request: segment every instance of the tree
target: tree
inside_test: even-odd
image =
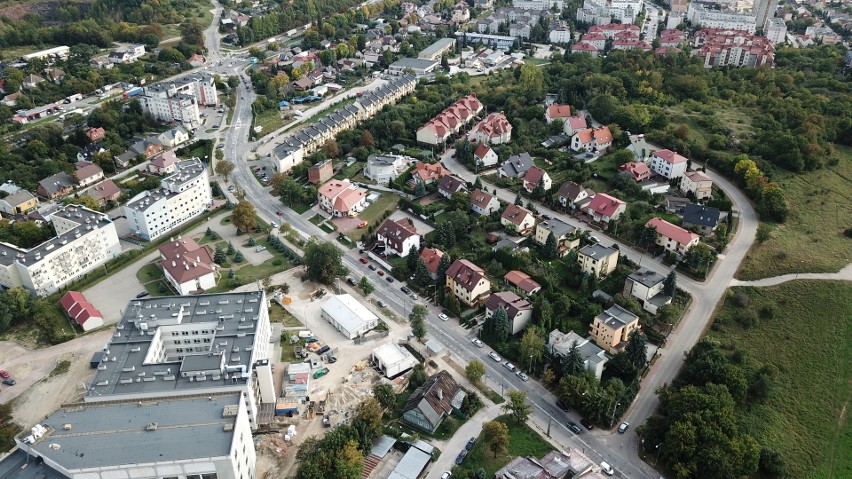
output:
[[[234,256],[234,262],[236,263],[240,263],[244,260],[244,256],[242,252],[238,250]]]
[[[370,131],[366,129],[363,129],[360,141],[360,145],[366,147],[374,147],[375,143],[374,137]]]
[[[445,54],[441,58],[441,66],[444,71],[445,72],[449,72],[450,68],[448,60]]]
[[[445,253],[441,258],[437,270],[437,284],[440,286],[445,284],[445,276],[447,271],[452,264],[452,260],[449,254]]]
[[[285,173],[281,172],[276,172],[270,177],[269,184],[273,191],[280,191],[280,186],[284,180],[289,177]]]
[[[360,403],[356,409],[353,421],[353,427],[360,428],[372,439],[382,434],[382,407],[377,399],[371,397]]]
[[[335,278],[343,274],[344,270],[342,263],[343,252],[331,243],[312,238],[307,244],[304,249],[304,262],[308,279],[328,285],[332,283]]]
[[[523,201],[522,197],[520,193],[519,192],[516,196],[516,197],[513,204],[516,206],[521,206],[523,205]]]
[[[329,139],[323,146],[322,152],[329,158],[333,159],[338,157],[340,153],[339,151],[339,147],[337,143],[334,139]]]
[[[396,404],[396,397],[394,393],[392,385],[387,383],[378,383],[372,388],[373,395],[379,403],[387,410],[392,410]]]
[[[234,171],[235,165],[231,162],[226,160],[216,161],[215,172],[224,178],[226,183],[229,181],[229,175]],[[222,150],[217,150],[218,152]]]
[[[414,196],[417,198],[421,197],[425,195],[426,195],[426,188],[424,183],[418,181],[416,184],[414,192]]]
[[[501,342],[505,342],[508,338],[510,333],[510,329],[508,317],[508,314],[505,308],[500,307],[495,310],[491,318],[492,330],[495,338]]]
[[[362,291],[364,295],[368,295],[374,291],[374,287],[371,283],[366,276],[362,276],[361,280],[359,282],[358,286]]]
[[[552,230],[548,236],[542,252],[545,258],[550,259],[555,259],[558,255],[558,247],[556,238]]]
[[[582,373],[585,369],[585,362],[579,350],[578,343],[574,341],[566,354],[560,356],[559,360],[559,364],[562,374],[567,375],[576,375]]]
[[[85,194],[75,199],[74,202],[75,203],[95,211],[100,211],[100,205],[97,200],[88,194]]]
[[[301,202],[304,197],[304,187],[297,182],[293,177],[285,177],[279,182],[278,189],[282,203],[289,206]]]
[[[236,251],[235,247],[233,245],[229,240],[226,253],[228,255],[233,255]]]
[[[417,388],[425,382],[428,378],[426,373],[425,368],[422,363],[418,363],[412,370],[412,373],[409,379],[409,387],[413,389]]]
[[[423,304],[415,304],[412,308],[409,318],[413,335],[421,342],[426,334],[426,325],[425,320],[428,310]]]
[[[227,257],[224,251],[218,246],[216,246],[214,253],[213,260],[214,258],[214,262],[220,265],[226,262],[227,261]]]
[[[532,408],[531,404],[527,402],[527,392],[519,390],[512,390],[507,393],[508,397],[508,402],[501,407],[506,412],[519,424],[526,422],[529,416],[532,412]]]
[[[334,477],[342,479],[357,479],[361,477],[364,463],[362,454],[358,447],[358,442],[354,440],[348,440],[341,451],[334,455],[335,470]]]
[[[245,199],[241,199],[233,210],[232,217],[232,222],[238,230],[247,233],[256,227],[257,223],[257,218],[255,209],[253,205]]]
[[[414,282],[422,287],[427,287],[432,283],[432,279],[429,271],[424,260],[418,254],[418,260],[416,264],[415,273],[415,277]]]
[[[663,289],[664,294],[670,297],[674,297],[676,293],[677,287],[677,282],[676,273],[672,270],[667,276],[664,282]]]
[[[521,91],[525,92],[530,96],[537,97],[542,94],[544,81],[544,77],[541,69],[534,65],[528,64],[520,66],[520,73],[519,82],[521,86]]]
[[[533,365],[537,362],[540,364],[546,350],[546,343],[542,334],[540,334],[540,329],[535,326],[530,326],[525,332],[521,340],[520,346],[521,358],[529,361],[528,365],[528,369],[532,369]]]
[[[641,370],[647,363],[647,339],[644,334],[637,330],[634,330],[629,336],[625,351],[631,362],[636,368]]]
[[[509,442],[509,433],[508,426],[504,423],[496,421],[493,421],[483,424],[483,434],[486,445],[489,451],[493,453],[495,458],[499,455],[505,454],[508,450]]]
[[[657,241],[658,235],[656,227],[652,225],[646,225],[641,232],[640,237],[639,243],[645,245],[646,249],[648,248]]]
[[[234,269],[229,269],[228,272],[227,277],[230,279],[232,279],[236,277],[236,273],[232,270]]]
[[[465,368],[465,373],[468,380],[475,384],[481,380],[485,373],[484,364],[477,360],[471,360]]]
[[[461,307],[458,298],[454,294],[450,293],[447,297],[445,305],[452,313],[457,314],[461,313]]]

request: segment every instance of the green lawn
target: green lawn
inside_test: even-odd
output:
[[[382,193],[380,198],[358,215],[360,219],[367,222],[370,225],[375,224],[385,211],[390,211],[395,210],[399,201],[399,197],[395,195],[387,193]],[[345,233],[353,242],[359,240],[363,234],[364,230],[355,228]]]
[[[746,368],[756,363],[777,367],[776,393],[764,404],[753,404],[739,416],[739,421],[761,444],[777,451],[786,463],[788,477],[823,479],[852,477],[852,431],[847,420],[852,380],[852,291],[852,284],[836,282],[795,281],[770,288],[733,288],[734,293],[746,293],[750,298],[748,308],[760,312],[767,304],[773,308],[774,315],[765,315],[753,327],[745,328],[737,322],[744,311],[728,299],[717,317],[708,336],[728,348],[743,353]]]
[[[481,433],[461,467],[465,472],[470,471],[476,472],[482,467],[486,473],[485,477],[494,477],[497,470],[504,466],[513,458],[519,456],[531,456],[539,458],[556,449],[540,435],[525,424],[517,424],[507,416],[500,416],[496,420],[507,424],[509,431],[509,441],[508,454],[496,457],[488,451]]]
[[[776,179],[782,186],[790,211],[787,223],[774,227],[771,239],[762,243],[755,243],[737,275],[739,279],[750,280],[797,272],[836,272],[852,261],[852,239],[844,237],[844,230],[852,226],[852,149],[836,146],[837,166],[827,166],[821,170],[793,175],[778,173]]]
[[[345,167],[341,169],[338,173],[334,175],[334,178],[339,180],[346,179],[352,179],[361,172],[366,164],[366,162],[360,162],[356,161],[351,165]]]
[[[136,275],[141,284],[145,284],[149,282],[163,278],[164,274],[162,268],[155,263],[151,263],[146,265],[139,269]]]
[[[297,319],[283,307],[276,302],[272,301],[269,310],[270,322],[280,322],[286,327],[296,327],[303,326],[303,323]]]
[[[292,122],[292,118],[284,119],[278,110],[266,110],[256,115],[254,126],[261,126],[262,130],[259,134],[261,137],[274,131]]]

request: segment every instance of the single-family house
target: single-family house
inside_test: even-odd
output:
[[[597,345],[611,354],[616,354],[622,350],[627,343],[630,335],[633,331],[639,330],[639,325],[638,316],[616,304],[594,318],[593,322],[590,329],[590,334]]]
[[[552,357],[562,356],[563,357],[569,354],[572,348],[576,347],[583,361],[584,368],[594,374],[596,378],[600,379],[606,362],[607,362],[606,352],[592,341],[579,335],[572,331],[567,334],[555,329],[549,333],[547,346],[548,350]]]
[[[534,241],[541,245],[546,244],[548,238],[552,233],[556,239],[557,249],[557,256],[560,258],[564,257],[567,253],[574,249],[579,247],[580,239],[573,236],[577,228],[558,219],[553,218],[537,224],[535,232]]]
[[[4,197],[0,197],[0,211],[10,216],[25,214],[36,209],[39,203],[37,197],[25,189],[18,189],[13,192],[8,194]]]
[[[569,181],[563,184],[562,184],[557,194],[558,200],[562,207],[568,209],[577,209],[582,210],[591,200],[595,196],[595,192],[593,190],[585,188],[582,185]]]
[[[575,449],[568,448],[558,451],[551,451],[539,459],[532,456],[514,458],[495,472],[494,479],[564,479],[573,478],[594,479],[603,479],[604,476],[593,471],[594,464],[587,456]],[[537,2],[523,2],[527,4],[542,5]]]
[[[374,154],[367,157],[367,164],[363,171],[364,176],[380,185],[387,185],[392,181],[399,177],[407,168],[411,158],[403,155],[378,155]]]
[[[601,50],[594,45],[585,41],[581,41],[576,43],[571,46],[571,53],[587,53],[594,57],[598,56],[600,54]]]
[[[611,221],[617,220],[626,210],[626,202],[611,196],[600,192],[593,197],[584,210],[591,218],[592,222],[599,222],[607,224]]]
[[[489,114],[472,129],[468,136],[469,141],[493,144],[501,144],[511,142],[512,125],[503,112],[495,112]]]
[[[428,271],[433,279],[437,279],[437,273],[441,260],[444,255],[444,252],[436,248],[426,247],[421,251],[420,256],[424,262]]]
[[[461,193],[467,192],[467,186],[465,181],[452,175],[447,175],[442,177],[438,185],[438,193],[446,198],[451,198],[454,193],[463,192]]]
[[[484,143],[480,143],[474,153],[474,161],[479,168],[487,168],[496,165],[498,161],[498,156],[494,150],[488,145]]]
[[[451,173],[440,163],[426,163],[417,161],[414,169],[412,172],[412,178],[415,183],[419,183],[430,184],[440,179],[444,176]]]
[[[110,179],[105,179],[89,189],[84,193],[89,196],[90,196],[97,201],[100,206],[104,206],[111,201],[117,201],[121,195],[121,189]]]
[[[45,72],[48,78],[56,84],[59,85],[66,76],[66,74],[63,70],[55,68],[51,68]]]
[[[680,191],[686,194],[692,193],[698,201],[712,196],[712,190],[713,182],[711,178],[701,171],[688,171],[682,176],[680,183]]]
[[[333,164],[332,160],[328,159],[319,162],[308,168],[308,182],[312,184],[320,184],[324,183],[332,178],[334,174]]]
[[[173,173],[177,167],[177,163],[180,161],[173,151],[166,151],[150,160],[148,167],[149,172],[158,175],[165,175]]]
[[[511,155],[501,166],[498,170],[498,176],[504,178],[522,178],[530,168],[534,166],[533,158],[526,151],[517,155]]]
[[[475,189],[471,194],[470,198],[471,206],[471,210],[478,215],[482,215],[487,216],[496,211],[501,207],[497,197],[479,189]]]
[[[561,120],[564,122],[567,118],[571,116],[571,109],[569,105],[565,105],[556,103],[553,103],[546,108],[545,117],[546,123],[549,124],[556,120]]]
[[[61,172],[40,180],[37,189],[38,195],[48,199],[54,199],[65,196],[72,192],[77,182],[75,178],[65,172]]]
[[[173,239],[159,248],[160,258],[160,264],[163,269],[165,278],[172,286],[178,294],[183,295],[198,294],[216,287],[216,273],[217,267],[209,250],[205,247],[200,245],[190,237]]]
[[[417,232],[413,222],[407,216],[396,221],[389,218],[381,225],[377,231],[377,244],[383,246],[385,256],[396,255],[402,257],[406,257],[410,252],[419,250],[420,244],[420,236]]]
[[[76,170],[72,173],[77,180],[77,186],[83,188],[93,184],[104,178],[103,170],[98,164],[85,161],[75,163]]]
[[[540,185],[541,185],[545,193],[549,191],[552,186],[552,180],[545,170],[536,166],[531,166],[523,176],[523,188],[529,193],[536,189]]]
[[[510,334],[514,335],[525,329],[531,318],[533,309],[532,304],[527,300],[510,291],[502,291],[490,295],[485,304],[485,314],[487,319],[492,317],[498,308],[503,308],[508,313],[509,327]]]
[[[445,284],[446,289],[464,304],[468,306],[475,306],[481,303],[490,295],[491,289],[491,285],[483,269],[476,265],[465,259],[457,259],[451,264],[446,273]]]
[[[99,142],[104,139],[105,135],[105,130],[101,126],[96,128],[89,128],[85,133],[88,139],[93,143]]]
[[[651,177],[651,169],[643,162],[632,161],[624,164],[619,167],[621,172],[630,176],[632,180],[638,183]]]
[[[522,291],[527,295],[531,295],[541,290],[541,284],[532,279],[527,273],[519,270],[513,270],[504,275],[504,279],[506,283]]]
[[[685,255],[690,248],[698,243],[700,236],[681,227],[673,224],[659,217],[656,217],[649,220],[645,226],[647,228],[652,227],[656,229],[657,235],[656,244],[663,247],[666,250],[679,255]]]
[[[173,148],[189,140],[190,136],[188,132],[181,126],[172,128],[158,135],[157,138],[158,143],[164,146],[164,147]]]
[[[318,190],[318,202],[321,208],[335,217],[350,217],[355,216],[362,211],[366,206],[366,191],[355,186],[347,179],[339,180],[333,179],[323,185]]]
[[[532,212],[523,207],[512,204],[509,204],[501,215],[501,224],[508,230],[524,235],[530,234],[535,224],[535,219]]]
[[[668,149],[655,151],[651,157],[651,169],[657,174],[667,179],[680,178],[686,173],[688,162],[686,158]]]
[[[434,433],[440,425],[443,420],[456,410],[460,410],[466,393],[456,382],[448,371],[441,371],[426,380],[423,384],[414,391],[404,406],[401,419],[404,423],[429,433]]]
[[[585,274],[599,278],[604,277],[614,271],[618,263],[619,251],[614,248],[604,246],[596,243],[585,246],[578,251],[577,260],[581,270]]]
[[[658,273],[645,268],[639,268],[627,277],[622,293],[624,297],[634,297],[642,304],[644,309],[652,314],[656,314],[659,307],[670,303],[672,298],[663,292],[666,277]]]
[[[89,143],[81,150],[76,155],[78,162],[79,163],[93,162],[95,155],[106,152],[108,151],[98,143]]]
[[[206,58],[201,54],[196,54],[198,53],[194,54],[187,60],[190,65],[197,68],[203,66],[206,62]]]
[[[587,129],[587,123],[586,118],[582,115],[574,115],[576,116],[571,116],[565,119],[563,125],[563,131],[567,136],[572,137],[579,131]]]
[[[113,68],[113,63],[109,60],[108,56],[104,55],[104,56],[93,57],[89,62],[90,67],[95,70],[104,70]]]
[[[10,93],[4,96],[0,104],[10,107],[14,107],[17,105],[17,101],[20,97],[25,95],[21,91]]]
[[[712,234],[718,225],[722,214],[718,208],[697,204],[689,204],[684,207],[682,218],[684,227],[698,230],[699,233],[706,236]]]
[[[575,151],[600,152],[612,145],[613,137],[609,127],[604,127],[593,129],[589,128],[575,132],[571,141],[571,148]]]
[[[42,77],[38,75],[31,74],[26,76],[22,82],[22,87],[27,90],[35,89],[38,85],[46,80]]]

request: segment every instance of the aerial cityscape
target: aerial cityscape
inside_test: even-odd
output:
[[[852,0],[139,0],[0,0],[0,322],[0,479],[633,479],[852,479],[852,61]]]

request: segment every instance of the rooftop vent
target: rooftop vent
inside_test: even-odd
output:
[[[157,422],[153,422],[146,425],[146,431],[156,431],[158,427],[158,423]]]

